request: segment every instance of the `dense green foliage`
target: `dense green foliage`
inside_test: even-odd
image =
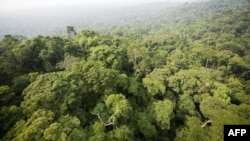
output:
[[[74,141],[83,140],[123,140],[129,141],[140,140],[221,141],[223,137],[223,124],[250,124],[250,3],[246,0],[212,0],[182,5],[176,8],[169,9],[131,22],[134,28],[114,30],[108,34],[103,34],[90,30],[84,30],[80,33],[66,37],[52,36],[39,36],[29,39],[22,36],[6,35],[0,43],[0,137],[2,141],[61,140],[70,140]],[[212,120],[209,124],[202,126],[207,120]]]

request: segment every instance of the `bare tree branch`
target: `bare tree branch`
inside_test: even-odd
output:
[[[95,115],[99,118],[102,123],[103,123],[103,121],[99,113],[97,113],[91,112],[91,114]]]
[[[113,125],[115,121],[115,115],[117,114],[118,110],[118,108],[115,113],[109,117],[109,119],[105,122],[104,126],[106,126]]]
[[[202,126],[201,125],[202,128],[206,126],[208,123],[212,123],[212,120],[206,120],[208,121],[204,122]]]
[[[108,120],[104,123],[99,113],[90,112],[91,114],[96,115],[99,119],[104,125],[105,126],[113,125],[115,121],[115,116],[118,112],[118,109],[117,109],[114,114],[110,116]]]

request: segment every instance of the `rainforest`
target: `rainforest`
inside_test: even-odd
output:
[[[122,9],[116,9],[117,12],[110,12],[91,18],[83,24],[79,22],[73,23],[77,18],[71,20],[69,24],[57,24],[58,27],[63,26],[63,32],[58,32],[49,28],[40,28],[38,24],[34,24],[37,30],[32,31],[27,24],[24,34],[12,34],[14,29],[7,28],[9,19],[1,17],[1,23],[0,63],[0,141],[7,141],[155,141],[223,141],[223,126],[232,124],[241,125],[250,125],[250,0],[207,0],[167,5],[163,2],[156,4],[149,4],[141,8],[135,6]],[[56,26],[52,19],[50,26]],[[24,23],[12,22],[12,25]],[[4,35],[5,31],[10,33]]]

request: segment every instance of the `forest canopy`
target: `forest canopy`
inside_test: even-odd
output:
[[[146,140],[183,141],[223,141],[223,124],[250,124],[250,9],[250,0],[211,0],[184,4],[169,8],[130,20],[124,25],[110,28],[105,32],[100,32],[96,30],[85,29],[77,33],[72,25],[65,25],[65,30],[69,35],[44,36],[40,35],[28,38],[22,35],[5,35],[0,42],[0,135],[1,141],[62,140],[72,141],[85,140],[107,140],[142,141]]]

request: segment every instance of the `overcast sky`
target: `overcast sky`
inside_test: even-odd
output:
[[[81,5],[87,6],[94,5],[128,5],[132,4],[131,5],[142,3],[145,3],[163,1],[194,1],[192,0],[0,0],[0,12],[14,12],[20,10],[27,9],[31,9],[49,7],[59,6],[78,5],[78,6]]]

